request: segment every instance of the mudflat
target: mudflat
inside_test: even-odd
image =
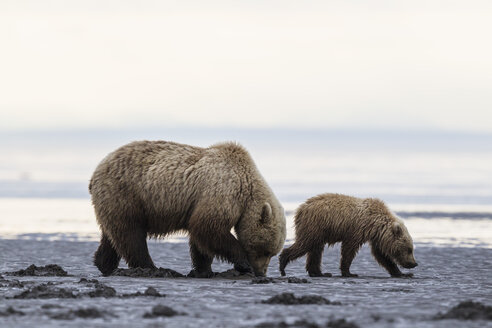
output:
[[[160,271],[128,270],[122,261],[117,275],[103,277],[92,263],[92,256],[99,243],[95,242],[16,240],[0,239],[0,327],[85,327],[89,326],[128,327],[352,327],[492,327],[492,248],[442,247],[416,243],[415,255],[419,265],[416,269],[403,271],[415,273],[413,278],[392,278],[374,261],[367,246],[363,247],[350,269],[360,277],[342,278],[338,269],[339,248],[325,248],[322,271],[332,273],[333,277],[309,278],[304,269],[305,257],[293,262],[287,267],[287,278],[280,277],[277,258],[272,258],[267,278],[255,278],[249,275],[240,275],[227,263],[214,263],[213,270],[219,273],[212,278],[202,279],[185,277],[191,268],[188,243],[149,242],[149,250]]]

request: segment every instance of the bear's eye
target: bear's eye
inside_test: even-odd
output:
[[[407,251],[408,254],[411,254],[413,250],[412,248],[408,248]]]

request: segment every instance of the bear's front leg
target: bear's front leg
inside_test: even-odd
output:
[[[357,276],[359,275],[350,273],[350,267],[353,260],[357,252],[360,247],[360,245],[355,245],[350,243],[342,242],[341,251],[341,259],[340,266],[342,277],[359,277]]]
[[[190,232],[191,238],[200,245],[201,248],[209,249],[209,251],[222,259],[234,264],[234,268],[241,273],[253,273],[253,269],[249,263],[246,253],[235,237],[230,232],[230,230],[226,232],[221,232],[217,231],[211,232],[200,230],[196,231],[192,230]]]
[[[292,246],[289,247],[284,249],[279,256],[279,270],[282,276],[286,275],[285,271],[285,267],[286,267],[288,263],[304,255],[308,252],[308,250],[303,243],[299,242],[295,242]]]
[[[190,253],[192,264],[193,269],[188,273],[187,277],[200,278],[210,278],[214,276],[214,274],[212,271],[211,265],[213,261],[213,258],[204,252],[200,251],[200,250],[194,241],[190,237],[189,243],[190,249]]]
[[[388,271],[392,277],[411,277],[414,275],[411,273],[407,274],[403,274],[400,270],[397,265],[391,258],[386,255],[377,247],[373,245],[371,245],[372,253],[377,262]]]

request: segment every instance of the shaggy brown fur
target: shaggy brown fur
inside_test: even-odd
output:
[[[104,275],[109,275],[117,266],[122,256],[130,267],[155,268],[148,251],[146,240],[147,236],[158,237],[180,231],[188,231],[193,269],[190,276],[205,277],[212,275],[211,266],[213,258],[217,257],[230,262],[241,272],[251,271],[251,266],[257,275],[265,275],[271,257],[281,250],[285,240],[285,218],[283,209],[271,190],[258,171],[248,152],[236,143],[225,143],[203,148],[163,141],[141,141],[128,144],[109,154],[96,168],[89,186],[97,219],[102,232],[101,244],[95,254],[94,263]],[[237,240],[231,233],[231,228],[235,229]]]
[[[337,194],[322,194],[309,199],[297,209],[295,217],[296,241],[292,246],[283,250],[280,256],[280,273],[285,276],[285,267],[289,262],[307,254],[306,269],[310,276],[323,276],[321,269],[321,259],[325,244],[332,245],[338,242],[342,242],[340,268],[343,277],[356,276],[350,273],[350,266],[360,247],[366,242],[370,242],[373,255],[378,263],[386,269],[391,275],[396,277],[405,275],[400,271],[396,263],[405,268],[414,268],[417,264],[413,255],[413,242],[403,222],[388,209],[383,202],[377,199],[363,199]]]

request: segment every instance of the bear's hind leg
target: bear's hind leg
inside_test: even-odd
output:
[[[121,242],[115,244],[119,246],[117,250],[127,262],[129,268],[149,268],[154,269],[156,268],[150,256],[147,245],[147,233],[140,228],[136,228],[132,229],[129,229],[123,233],[121,232],[116,235]]]
[[[323,274],[321,270],[322,255],[323,253],[324,245],[318,245],[314,247],[310,249],[310,250],[307,254],[306,269],[309,274],[310,277],[331,277],[331,273],[327,273]]]
[[[94,263],[104,276],[108,276],[117,268],[120,261],[121,257],[115,250],[106,234],[103,233],[101,239],[100,245],[94,255]]]
[[[297,242],[296,241],[293,245],[283,250],[279,256],[279,269],[282,276],[286,275],[285,271],[285,267],[286,267],[288,263],[300,257],[304,256],[307,252],[305,248],[301,246],[301,243]]]
[[[340,265],[341,273],[343,277],[356,277],[359,275],[350,273],[350,268],[351,264],[357,253],[361,245],[354,244],[352,243],[342,242],[341,251],[341,260]]]
[[[212,272],[211,265],[213,261],[213,257],[210,256],[201,251],[195,243],[190,238],[189,244],[190,248],[190,252],[192,263],[193,268],[187,276],[197,278],[209,278],[214,276],[214,273]]]

